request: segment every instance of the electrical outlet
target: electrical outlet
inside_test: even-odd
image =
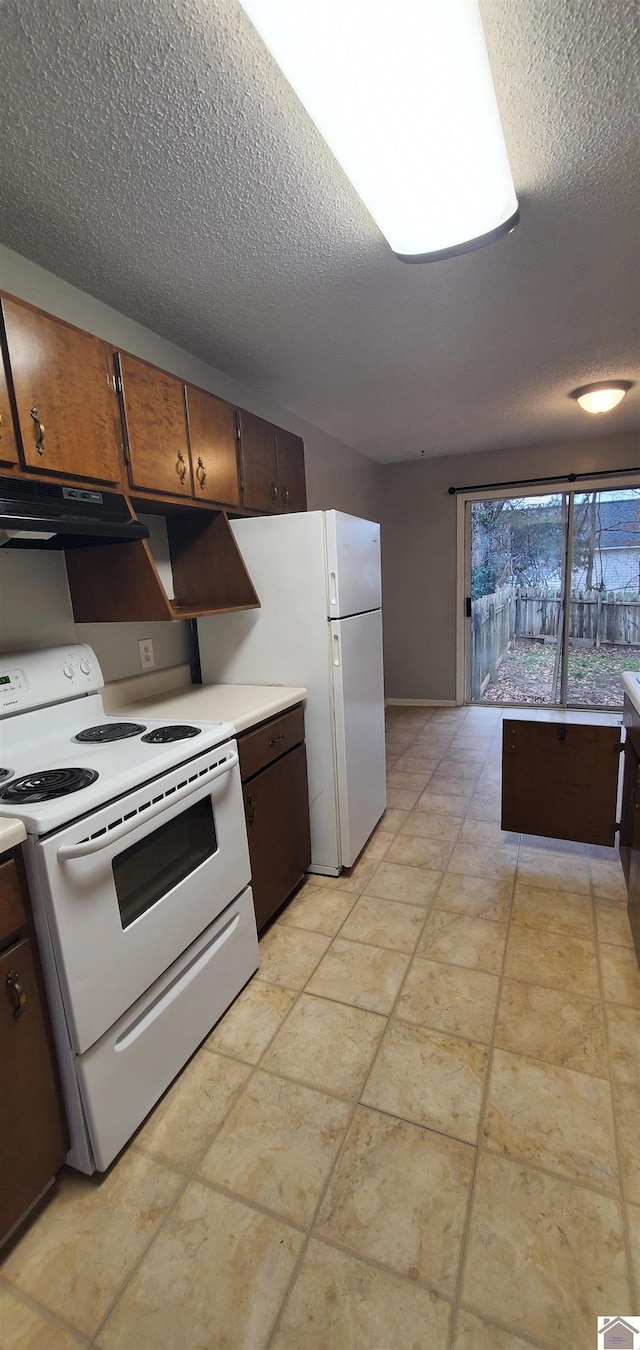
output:
[[[155,661],[153,649],[153,643],[151,639],[144,639],[139,641],[139,648],[140,664],[143,669],[152,669],[155,665]]]

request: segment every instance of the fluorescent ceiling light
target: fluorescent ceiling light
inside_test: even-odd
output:
[[[621,402],[627,391],[633,386],[631,381],[606,381],[589,384],[572,391],[570,397],[574,398],[585,411],[594,414],[610,411]]]
[[[477,0],[303,0],[240,0],[241,4],[397,256],[406,261],[425,261],[474,249],[513,228],[518,220],[518,205],[509,166]]]

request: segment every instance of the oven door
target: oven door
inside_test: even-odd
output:
[[[77,1052],[83,1053],[119,1018],[234,899],[250,882],[250,867],[236,742],[225,742],[36,844],[37,870],[64,1000],[71,1039]]]

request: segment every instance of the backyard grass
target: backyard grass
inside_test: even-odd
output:
[[[623,691],[620,676],[623,671],[633,670],[640,671],[640,646],[624,646],[576,647],[570,642],[569,662],[568,703],[589,707],[622,707]],[[482,702],[544,704],[550,701],[556,652],[555,644],[519,638],[505,655],[498,669],[495,679],[490,682],[483,695]]]

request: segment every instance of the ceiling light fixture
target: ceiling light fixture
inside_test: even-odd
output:
[[[239,0],[244,9],[397,256],[404,262],[430,261],[473,250],[515,228],[519,216],[477,0],[319,0]]]
[[[572,391],[570,397],[576,400],[585,411],[592,414],[596,414],[610,411],[621,402],[627,392],[632,386],[632,382],[624,380],[610,380],[585,385]]]

